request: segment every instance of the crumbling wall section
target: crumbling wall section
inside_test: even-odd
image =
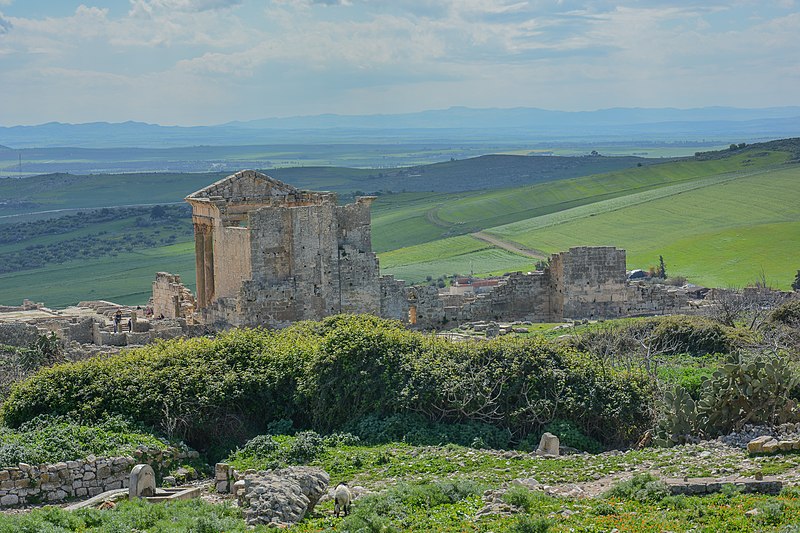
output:
[[[554,278],[553,287],[556,292],[553,306],[556,316],[563,296],[563,307],[560,315],[565,318],[612,318],[626,315],[627,304],[626,277],[626,255],[624,250],[611,247],[574,247],[567,251],[552,256],[550,274]]]
[[[195,308],[195,301],[189,289],[183,285],[179,275],[175,275],[164,272],[158,272],[152,286],[153,294],[152,298],[153,304],[153,312],[154,316],[174,319],[186,317],[191,315]]]
[[[405,282],[402,280],[398,280],[391,276],[382,276],[379,278],[380,292],[380,317],[400,320],[407,323],[409,319],[409,302],[406,296]]]

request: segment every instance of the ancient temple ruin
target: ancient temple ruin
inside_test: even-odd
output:
[[[195,236],[197,289],[196,310],[205,324],[224,326],[257,325],[280,325],[303,319],[316,319],[338,313],[380,313],[379,261],[371,249],[370,205],[374,197],[361,197],[353,204],[339,206],[334,193],[302,191],[251,169],[230,176],[192,194],[185,199],[192,205]]]
[[[174,277],[162,272],[154,285],[154,307],[169,309],[169,314],[184,315],[210,327],[257,326],[281,327],[298,320],[317,320],[337,313],[367,313],[401,320],[413,328],[441,329],[476,320],[524,320],[558,322],[568,318],[603,318],[690,311],[688,295],[676,288],[629,282],[626,277],[626,251],[612,247],[577,247],[551,256],[549,265],[543,271],[509,273],[483,294],[445,294],[430,286],[406,286],[403,281],[380,275],[378,257],[372,252],[370,205],[374,197],[359,197],[353,204],[339,205],[334,193],[303,191],[258,172],[245,169],[186,197],[192,207],[195,236],[197,293],[195,300]]]

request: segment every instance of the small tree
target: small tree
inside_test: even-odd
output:
[[[795,279],[791,285],[792,289],[796,291],[800,290],[800,270],[798,270]]]
[[[659,259],[659,265],[657,273],[659,278],[665,279],[667,278],[666,267],[663,257],[660,254]]]

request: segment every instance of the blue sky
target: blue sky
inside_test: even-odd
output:
[[[257,0],[0,0],[0,125],[134,120],[166,124],[199,125],[268,117],[329,113],[352,114],[395,113],[460,106],[479,107],[535,107],[563,110],[589,110],[612,107],[699,107],[713,105],[748,107],[800,105],[800,0],[655,1],[487,0]]]

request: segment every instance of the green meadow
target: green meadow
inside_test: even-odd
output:
[[[786,168],[728,179],[687,190],[676,189],[670,194],[650,199],[627,197],[610,210],[603,202],[586,207],[574,216],[561,212],[561,221],[543,221],[536,218],[490,229],[490,233],[525,246],[552,252],[579,245],[614,245],[628,250],[628,268],[646,268],[657,263],[659,255],[663,255],[671,274],[685,276],[694,282],[711,286],[743,286],[758,279],[763,271],[768,282],[782,288],[788,288],[798,268],[800,242],[800,167],[795,165]]]
[[[64,307],[82,300],[100,299],[113,301],[117,303],[137,305],[146,303],[151,294],[155,273],[166,270],[180,275],[189,287],[194,291],[194,243],[190,242],[119,254],[115,257],[105,257],[100,259],[78,260],[33,270],[0,275],[0,303],[18,305],[23,298],[44,302],[50,307]]]
[[[415,192],[383,194],[373,204],[373,248],[379,255],[382,273],[416,283],[457,273],[483,275],[533,269],[535,260],[473,238],[470,234],[481,230],[503,241],[550,254],[576,245],[611,245],[627,249],[629,268],[649,268],[663,255],[669,274],[686,276],[690,281],[710,286],[743,286],[763,276],[775,286],[787,289],[800,265],[800,165],[788,163],[795,141],[779,141],[742,150],[717,152],[709,157],[654,163],[583,177],[558,179],[519,187],[458,192]],[[191,236],[164,228],[158,236],[157,228],[129,229],[127,234],[158,241],[154,246],[109,250],[107,256],[73,260],[68,255],[39,269],[0,274],[0,302],[13,305],[27,296],[58,308],[84,299],[103,298],[128,303],[145,303],[156,271],[178,272],[190,286],[194,280]],[[73,177],[62,175],[0,182],[0,198],[34,199],[39,207],[91,206],[174,201],[218,178],[221,174],[143,175],[116,176],[109,182],[101,176]],[[343,177],[343,169],[331,169],[312,179],[307,169],[285,169],[287,183],[306,180],[313,185],[357,186],[375,178],[374,170]],[[65,235],[43,235],[33,240],[0,245],[0,258],[10,253],[20,254],[29,244],[51,246],[63,239],[79,239],[101,228],[111,236],[124,233],[120,221],[95,228],[82,228]],[[485,182],[487,160],[481,161],[471,183]],[[0,204],[0,214],[26,210],[25,206]],[[172,243],[161,240],[174,233]],[[463,160],[457,171],[464,172]]]
[[[535,260],[498,248],[468,235],[464,235],[435,241],[380,254],[381,273],[393,275],[397,278],[413,282],[421,282],[431,275],[434,279],[444,275],[461,274],[485,274],[498,271],[504,272],[521,270],[528,271],[533,269]]]

